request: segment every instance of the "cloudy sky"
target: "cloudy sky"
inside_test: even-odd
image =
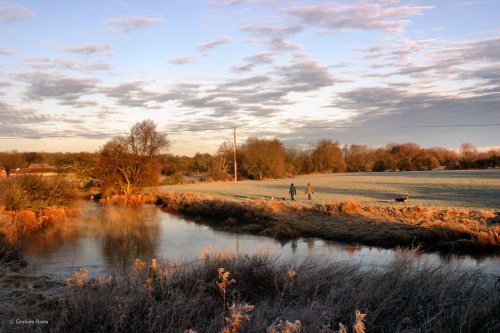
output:
[[[232,128],[236,127],[240,141],[251,135],[280,137],[287,145],[306,145],[323,138],[378,147],[391,142],[415,142],[425,147],[440,146],[456,148],[465,141],[480,147],[500,146],[500,1],[494,0],[401,0],[318,1],[314,0],[166,0],[0,1],[0,151],[94,151],[112,136],[122,134],[136,122],[151,118],[171,137],[173,153],[190,155],[198,151],[214,153],[218,145],[232,136]]]

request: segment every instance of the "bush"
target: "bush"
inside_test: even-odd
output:
[[[64,206],[73,201],[76,197],[76,186],[61,177],[47,178],[39,176],[28,175],[28,176],[11,177],[0,183],[0,204],[6,210],[30,210],[37,211],[49,206]]]
[[[181,184],[185,183],[186,179],[183,174],[182,172],[177,172],[173,174],[173,175],[165,177],[163,183],[165,185],[172,185]]]

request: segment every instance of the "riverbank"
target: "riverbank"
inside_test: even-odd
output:
[[[183,215],[195,220],[227,231],[248,233],[283,239],[292,239],[300,237],[311,237],[342,242],[372,245],[387,248],[420,246],[423,250],[467,254],[480,254],[497,253],[500,249],[500,213],[490,211],[449,210],[402,206],[366,206],[350,201],[308,205],[287,205],[280,201],[250,200],[238,200],[214,197],[195,193],[185,193],[167,192],[156,196],[155,204],[165,211]]]
[[[202,259],[189,263],[158,262],[156,274],[149,273],[148,264],[138,261],[129,272],[116,272],[90,280],[82,268],[62,284],[41,279],[35,281],[18,276],[7,281],[5,277],[0,278],[1,291],[0,315],[3,332],[35,330],[57,332],[136,332],[141,331],[184,332],[189,329],[198,332],[221,332],[225,326],[227,332],[264,332],[274,326],[277,332],[283,332],[276,326],[285,326],[287,321],[301,327],[298,332],[332,332],[338,330],[341,322],[352,331],[353,325],[362,321],[368,332],[424,331],[449,332],[491,332],[500,329],[498,314],[499,294],[491,280],[485,279],[481,272],[415,264],[413,251],[400,251],[396,259],[385,268],[367,270],[356,264],[326,263],[311,260],[293,265],[277,261],[267,256],[239,256],[208,253]],[[42,324],[33,323],[38,319]]]

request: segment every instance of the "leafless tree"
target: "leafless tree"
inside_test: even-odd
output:
[[[169,146],[169,141],[167,135],[156,131],[156,125],[150,119],[133,125],[128,136],[114,138],[105,144],[99,153],[95,172],[106,192],[129,195],[140,192],[144,187],[153,185],[157,183],[161,169],[156,157],[161,151],[166,150]]]

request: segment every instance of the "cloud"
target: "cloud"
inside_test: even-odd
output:
[[[62,50],[66,52],[86,55],[94,55],[98,54],[111,55],[111,53],[109,52],[112,48],[112,46],[108,44],[89,44],[91,45],[76,46],[66,47]]]
[[[332,75],[329,72],[328,68],[322,65],[320,62],[307,59],[303,59],[297,60],[297,59],[287,66],[277,66],[277,70],[275,72],[281,79],[280,83],[287,92],[301,92],[314,91],[320,88],[330,86],[340,81]]]
[[[272,64],[274,61],[273,53],[267,52],[263,53],[261,53],[250,56],[243,58],[246,62],[246,64],[237,66],[233,66],[232,69],[233,72],[245,72],[252,71],[255,66],[263,64]]]
[[[168,61],[169,64],[178,65],[182,65],[186,64],[197,63],[196,58],[189,56],[179,56]]]
[[[125,16],[127,17],[115,18],[106,19],[105,23],[110,29],[111,31],[123,33],[129,33],[137,29],[144,28],[155,25],[161,24],[165,21],[161,18],[155,18],[140,16]]]
[[[373,46],[366,48],[360,48],[356,50],[366,53],[365,58],[371,60],[385,59],[397,61],[407,61],[409,57],[416,53],[420,52],[424,50],[428,47],[431,42],[430,40],[414,41],[407,38],[403,38],[393,42],[391,46],[387,45],[381,45]]]
[[[231,39],[227,37],[221,37],[207,42],[198,44],[197,47],[200,52],[206,52],[218,46],[232,42],[231,41]]]
[[[2,115],[0,118],[0,129],[1,137],[15,137],[15,138],[35,135],[42,132],[39,132],[34,125],[43,123],[51,119],[49,116],[41,114],[34,110],[29,108],[19,108],[9,104],[0,101],[0,114]]]
[[[244,58],[247,62],[253,65],[264,64],[272,64],[274,61],[273,54],[268,52],[264,53],[261,53],[250,56]]]
[[[14,52],[10,50],[2,48],[0,48],[0,55],[12,55]]]
[[[48,118],[47,116],[39,114],[34,110],[25,108],[21,109],[15,107],[9,104],[0,101],[0,114],[2,114],[2,117],[0,117],[0,124],[3,125],[22,124],[26,124],[39,123],[47,120]]]
[[[0,1],[0,22],[4,22],[9,23],[25,19],[34,16],[34,12],[30,9],[21,5],[9,2],[4,1]]]
[[[246,4],[262,4],[274,2],[278,1],[276,0],[211,0],[211,3],[216,4],[223,5],[227,5]]]
[[[283,37],[297,34],[303,30],[303,25],[299,25],[295,24],[291,25],[266,25],[249,24],[241,26],[240,25],[240,29],[253,35],[269,37],[274,38]]]
[[[156,97],[157,93],[148,91],[144,88],[145,82],[141,81],[134,81],[132,82],[127,82],[123,83],[110,87],[102,88],[100,91],[110,98],[116,99],[118,105],[125,106],[133,108],[156,108],[156,106],[151,105],[150,102]]]
[[[243,64],[245,65],[233,66],[231,69],[232,72],[237,73],[249,72],[253,70],[254,66],[255,65],[249,64]]]
[[[266,83],[271,81],[271,77],[263,75],[258,75],[260,76],[246,77],[248,78],[229,80],[224,83],[219,85],[218,88],[227,88],[242,87],[253,86],[257,84]]]
[[[302,48],[302,46],[298,44],[291,42],[285,38],[297,34],[303,30],[303,26],[295,24],[287,25],[262,25],[248,24],[240,27],[241,30],[251,34],[265,39],[265,43],[268,44],[269,48],[275,52],[283,52],[290,51]]]
[[[77,62],[65,59],[58,58],[42,57],[30,57],[24,59],[23,62],[31,68],[38,71],[54,70],[67,71],[91,72],[102,71],[107,71],[113,69],[112,65],[107,63],[95,62]]]
[[[456,124],[477,124],[479,119],[486,119],[490,122],[500,122],[500,115],[497,111],[500,100],[500,92],[495,93],[469,96],[464,96],[450,93],[422,92],[416,93],[392,87],[365,87],[346,92],[339,93],[333,106],[356,113],[352,121],[377,126],[445,125]]]
[[[39,101],[47,99],[54,99],[58,100],[65,105],[69,105],[73,102],[75,102],[82,96],[97,93],[97,85],[101,80],[90,78],[75,78],[56,74],[40,72],[32,72],[28,73],[17,74],[16,77],[21,80],[27,82],[25,96],[30,99]]]
[[[396,1],[359,1],[355,3],[347,5],[333,4],[328,4],[296,6],[285,10],[289,14],[299,19],[306,25],[319,27],[325,29],[321,32],[336,32],[342,30],[352,29],[369,30],[380,30],[392,33],[398,33],[402,32],[405,26],[409,21],[404,18],[419,15],[425,10],[433,8],[429,6],[401,5]]]
[[[270,41],[270,45],[272,50],[277,51],[283,51],[281,52],[287,51],[291,51],[296,50],[302,48],[301,44],[297,44],[281,38],[277,38]]]

